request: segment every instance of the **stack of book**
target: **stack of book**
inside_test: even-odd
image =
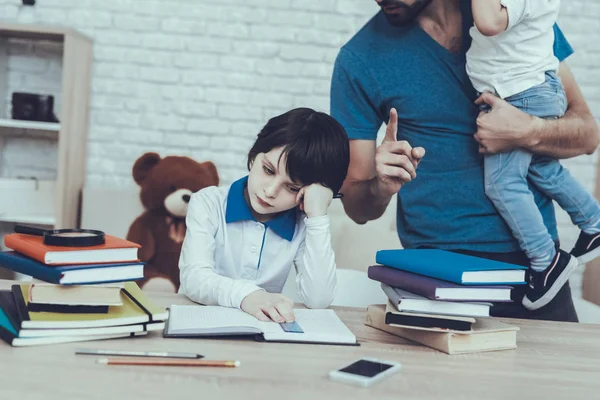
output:
[[[139,261],[137,254],[139,245],[106,234],[106,244],[86,247],[66,247],[45,245],[41,236],[10,234],[5,237],[5,246],[15,251],[0,252],[0,266],[34,278],[33,282],[15,284],[8,290],[0,290],[0,338],[14,346],[28,346],[144,335],[149,331],[162,330],[168,315],[165,309],[154,305],[145,295],[134,281],[143,277],[144,264]]]
[[[369,267],[368,274],[371,279],[381,282],[382,288],[389,300],[387,306],[369,306],[366,324],[426,345],[451,354],[516,348],[516,327],[489,318],[492,302],[511,302],[512,285],[525,284],[525,267],[434,249],[411,249],[407,250],[382,250],[377,253],[376,260],[379,264]]]

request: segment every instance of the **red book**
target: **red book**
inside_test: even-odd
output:
[[[114,263],[134,261],[139,261],[138,256],[138,250],[141,246],[136,243],[109,235],[105,235],[105,244],[96,246],[78,247],[50,246],[43,243],[43,237],[39,236],[14,233],[6,235],[4,240],[5,246],[11,249],[45,264],[50,265],[65,265],[80,264],[103,263]]]

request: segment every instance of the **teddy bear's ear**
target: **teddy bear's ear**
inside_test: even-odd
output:
[[[212,162],[208,161],[207,162],[201,163],[201,168],[202,167],[208,182],[210,182],[211,185],[218,186],[219,182],[219,177],[216,166],[212,163]]]
[[[161,161],[161,157],[157,153],[153,152],[149,152],[144,154],[139,158],[135,162],[132,170],[132,174],[135,181],[140,186],[144,180],[145,180],[152,169]]]

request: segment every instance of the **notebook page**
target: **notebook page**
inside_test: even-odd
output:
[[[277,329],[274,327],[270,329],[263,328],[265,340],[299,341],[314,342],[337,343],[356,343],[356,338],[354,335],[339,318],[333,310],[294,309],[296,320],[305,333],[289,333],[284,331],[276,324]]]
[[[251,332],[256,333],[261,333],[261,323],[254,317],[238,309],[216,306],[172,305],[170,308],[168,334],[192,334],[196,333],[200,334],[248,332],[250,330],[244,328],[252,327]]]

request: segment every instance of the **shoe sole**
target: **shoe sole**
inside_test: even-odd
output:
[[[536,310],[543,307],[549,303],[556,295],[560,289],[564,286],[571,276],[575,270],[579,265],[578,258],[572,256],[570,261],[559,277],[557,279],[552,287],[541,297],[536,301],[532,302],[526,297],[524,297],[522,302],[523,306],[529,310]]]
[[[577,257],[579,264],[585,264],[600,256],[600,247],[597,248],[579,257]]]

